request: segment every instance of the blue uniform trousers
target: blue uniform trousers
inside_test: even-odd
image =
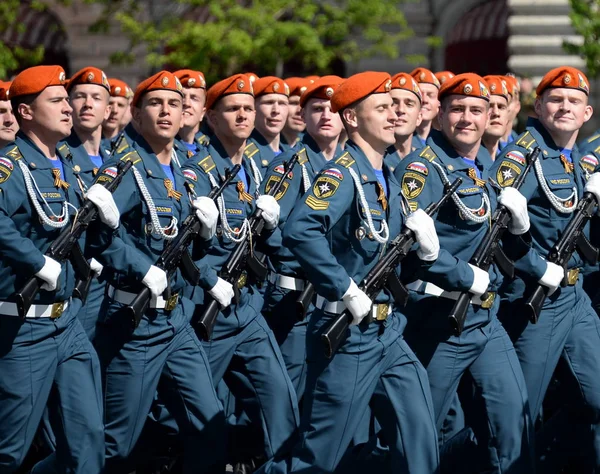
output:
[[[168,315],[162,310],[148,310],[133,333],[130,319],[121,310],[124,306],[107,298],[103,305],[95,342],[102,366],[105,400],[106,460],[105,474],[130,472],[127,460],[139,437],[153,402],[160,381],[160,398],[177,422],[184,441],[184,473],[222,472],[224,463],[225,425],[222,407],[215,393],[207,359],[201,345],[183,313],[183,304],[187,304],[192,312],[192,303],[184,297]]]
[[[299,402],[303,396],[306,384],[306,338],[308,321],[313,308],[311,305],[304,320],[298,322],[296,310],[296,302],[299,292],[285,289],[269,283],[265,293],[265,302],[262,312],[274,334],[279,346]]]
[[[77,299],[73,301],[59,319],[42,318],[22,320],[18,317],[0,316],[0,474],[14,473],[25,458],[48,402],[57,441],[56,451],[49,457],[37,465],[33,472],[38,473],[62,472],[87,474],[100,472],[104,464],[104,438],[100,366],[97,355],[76,316],[80,303]]]
[[[600,469],[600,379],[598,372],[600,365],[600,322],[597,315],[591,306],[590,299],[583,289],[581,279],[576,285],[559,289],[547,299],[543,307],[537,324],[528,324],[527,318],[515,310],[520,301],[502,305],[502,320],[511,336],[524,373],[530,400],[531,414],[534,419],[539,415],[544,397],[559,359],[563,356],[575,378],[584,403],[590,408],[590,422],[593,426],[593,449],[588,451],[588,459],[592,460],[596,470]]]
[[[445,298],[429,297],[412,303],[411,311],[412,317],[405,332],[406,339],[426,368],[429,377],[438,433],[442,430],[450,408],[457,400],[456,395],[459,382],[465,372],[469,371],[475,384],[477,393],[483,400],[476,404],[482,409],[481,418],[486,421],[473,427],[480,446],[487,450],[487,456],[482,456],[480,472],[511,473],[531,473],[533,468],[532,429],[525,382],[517,356],[506,331],[495,316],[499,304],[498,297],[491,309],[470,305],[467,314],[467,323],[461,337],[451,336],[447,316],[454,301]],[[472,459],[464,459],[465,466],[472,463]]]
[[[320,339],[320,332],[333,316],[316,309],[309,320],[307,344],[307,383],[302,414],[301,439],[296,446],[290,459],[272,459],[260,469],[258,473],[332,473],[341,461],[357,430],[365,422],[364,413],[369,405],[380,425],[390,449],[390,467],[393,473],[430,474],[437,472],[439,461],[432,406],[426,372],[401,336],[398,317],[392,316],[385,322],[372,323],[366,327],[351,327],[349,338],[331,360],[325,357]]]
[[[93,341],[96,333],[96,326],[103,300],[105,295],[106,283],[98,281],[98,280],[95,276],[91,282],[87,297],[85,303],[77,315],[86,333],[91,341]]]

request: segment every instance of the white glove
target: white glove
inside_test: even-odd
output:
[[[469,292],[476,296],[480,296],[484,294],[488,289],[490,281],[489,273],[473,265],[468,264],[473,271],[474,275],[474,280]]]
[[[544,274],[537,282],[549,288],[548,296],[555,292],[560,285],[564,277],[564,268],[551,262],[547,262],[547,268]]]
[[[202,225],[199,235],[205,240],[209,240],[214,236],[219,215],[219,212],[213,200],[205,196],[200,196],[193,200],[192,205],[195,210],[196,214]]]
[[[167,275],[165,271],[153,265],[152,265],[144,277],[142,283],[147,287],[148,287],[154,297],[157,297],[163,294],[168,285]]]
[[[93,273],[96,277],[99,277],[102,272],[103,268],[103,265],[99,263],[96,259],[92,258],[90,261],[90,267]]]
[[[60,263],[50,257],[44,256],[45,262],[44,266],[34,275],[39,278],[45,282],[39,288],[49,291],[53,291],[57,288],[58,280],[62,270]]]
[[[97,183],[91,186],[87,192],[86,197],[95,204],[99,212],[100,220],[111,228],[116,229],[119,224],[120,214],[112,195],[103,185]]]
[[[419,248],[417,250],[417,254],[420,259],[424,261],[432,261],[437,260],[440,248],[439,241],[435,228],[434,220],[422,209],[418,209],[410,214],[406,220],[405,225],[414,232],[416,239],[419,244]]]
[[[370,298],[361,290],[357,286],[353,280],[351,279],[350,285],[346,292],[342,298],[347,308],[353,316],[353,320],[351,325],[358,325],[364,317],[368,315],[371,310],[373,304]]]
[[[589,192],[593,194],[600,206],[600,172],[596,172],[591,175],[586,184],[584,188],[584,192]]]
[[[509,211],[511,215],[511,219],[508,225],[509,232],[514,235],[521,235],[527,232],[530,227],[530,221],[527,209],[527,200],[516,188],[510,187],[506,187],[501,192],[498,198],[498,203],[504,205]]]
[[[209,290],[209,294],[219,303],[222,308],[225,308],[229,306],[234,295],[233,286],[225,280],[218,278],[217,283]]]
[[[256,207],[262,210],[262,216],[265,222],[265,228],[269,230],[273,229],[278,225],[280,213],[280,207],[274,197],[269,195],[262,195],[257,198],[256,203]]]

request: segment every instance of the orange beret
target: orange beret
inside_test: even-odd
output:
[[[566,66],[562,66],[549,71],[542,79],[536,89],[536,93],[539,97],[547,88],[566,88],[580,90],[589,96],[589,81],[583,72],[575,68]]]
[[[76,73],[70,78],[66,87],[67,91],[70,92],[72,88],[76,85],[81,84],[91,84],[98,85],[105,88],[106,90],[110,92],[110,86],[107,78],[104,72],[98,68],[92,67],[87,67],[82,69]]]
[[[257,97],[267,94],[279,94],[284,95],[289,97],[290,90],[288,85],[281,79],[277,77],[273,76],[266,76],[258,79],[253,83],[254,94],[256,98]]]
[[[250,83],[254,84],[259,78],[255,73],[249,72],[247,72],[243,74],[246,76],[247,76],[250,82]]]
[[[398,73],[392,77],[392,84],[391,89],[397,89],[406,90],[414,93],[418,98],[421,103],[422,101],[422,95],[417,82],[412,76],[406,73]]]
[[[10,97],[12,98],[20,96],[40,93],[46,88],[52,86],[66,86],[66,76],[63,67],[52,65],[54,66],[36,66],[26,69],[17,75],[12,82],[10,89]]]
[[[291,77],[284,80],[288,84],[290,92],[290,96],[301,96],[303,93],[312,82],[305,78],[299,77]]]
[[[443,97],[450,95],[460,95],[479,98],[489,101],[490,97],[489,91],[485,80],[479,75],[472,73],[463,73],[465,74],[460,74],[451,79],[447,80],[442,86],[439,93],[439,100],[441,101]]]
[[[332,108],[332,112],[338,112],[358,101],[372,94],[383,93],[388,93],[391,89],[391,77],[388,73],[367,71],[353,75],[342,83],[335,91],[331,99]]]
[[[148,78],[141,82],[137,87],[131,103],[136,107],[143,94],[150,91],[157,90],[170,90],[179,93],[183,98],[182,86],[178,78],[176,77],[170,72],[163,70]]]
[[[433,72],[425,68],[420,67],[413,70],[410,74],[419,84],[422,83],[431,84],[435,85],[439,90],[440,86],[440,82]]]
[[[207,110],[212,108],[221,97],[232,94],[248,94],[254,96],[252,82],[248,76],[244,74],[236,74],[238,75],[231,76],[215,84],[207,90],[206,104],[205,105]]]
[[[9,81],[0,81],[0,101],[5,101],[9,100],[9,96],[8,92],[12,83]]]
[[[449,71],[439,71],[441,72],[436,72],[434,75],[438,80],[441,86],[445,81],[454,77],[455,77],[455,74]]]
[[[488,75],[483,77],[487,84],[490,94],[504,97],[508,102],[509,98],[509,93],[507,84],[505,76],[495,75]]]
[[[186,69],[182,69],[184,70],[179,70],[173,73],[180,81],[183,87],[190,88],[199,88],[206,89],[206,83],[205,78],[202,72]]]
[[[313,75],[309,75],[311,76],[306,76],[305,79],[312,83],[316,82],[320,77],[321,76]]]
[[[332,75],[324,76],[308,86],[301,96],[300,103],[301,107],[304,107],[307,101],[311,98],[330,100],[336,90],[343,81],[343,79],[338,76]]]
[[[129,98],[133,97],[133,92],[131,88],[123,81],[119,79],[113,78],[109,78],[108,80],[110,88],[110,95],[113,97],[120,97]]]
[[[501,76],[504,78],[507,85],[508,93],[512,96],[514,97],[519,95],[519,87],[518,80],[513,76],[507,75],[503,75],[505,76]]]

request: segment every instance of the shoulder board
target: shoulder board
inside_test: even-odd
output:
[[[436,153],[432,150],[430,146],[426,146],[419,154],[419,157],[421,157],[429,161],[429,162],[433,161],[437,157]]]
[[[211,156],[209,155],[208,155],[197,163],[204,172],[208,174],[211,170],[213,170],[216,166]]]
[[[18,160],[22,158],[22,155],[19,149],[18,150],[18,146],[16,146],[6,153],[6,157],[7,156],[15,160]]]
[[[70,156],[72,156],[72,154],[67,144],[65,143],[64,143],[58,148],[58,152],[62,158],[66,160]]]
[[[594,149],[595,154],[596,153],[600,153],[600,146],[598,146],[598,147]]]
[[[121,134],[121,135],[116,144],[115,145],[116,152],[120,154],[130,146],[124,134]]]
[[[246,145],[244,154],[249,157],[253,157],[253,156],[260,151],[254,142],[251,142]]]
[[[596,134],[590,137],[584,142],[589,143],[590,143],[594,141],[599,138],[600,138],[600,134]]]
[[[119,161],[131,161],[134,165],[142,160],[140,156],[137,151],[133,150],[132,150],[119,159],[121,160]]]
[[[210,140],[208,136],[204,134],[202,134],[202,135],[195,138],[195,140],[198,144],[203,145],[203,146],[208,145]]]
[[[306,152],[306,148],[302,148],[301,150],[297,152],[298,158],[298,164],[301,165],[307,162],[308,161],[308,157]]]
[[[348,168],[355,163],[355,160],[351,158],[350,153],[346,152],[342,155],[337,159],[336,159],[335,163],[340,165],[346,168]]]
[[[533,149],[537,144],[537,143],[535,139],[531,134],[531,133],[527,131],[527,132],[523,133],[516,141],[515,143],[516,145],[526,149],[529,150]]]

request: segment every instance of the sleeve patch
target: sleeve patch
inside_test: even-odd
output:
[[[498,183],[501,187],[508,187],[512,185],[517,177],[521,174],[521,169],[515,164],[508,160],[504,160],[500,165],[497,171],[496,179]]]
[[[12,162],[8,159],[4,157],[0,157],[0,184],[3,183],[8,180],[8,179],[11,175],[14,168]]]
[[[275,172],[282,175],[285,173],[285,167],[283,164],[279,164],[281,165],[277,165],[274,169],[274,173]],[[291,171],[289,172],[288,173],[288,179],[292,179],[293,177],[293,172]]]
[[[340,181],[342,181],[344,177],[342,173],[338,170],[333,168],[331,168],[322,172],[321,174],[325,176],[330,176]]]
[[[0,166],[2,166],[6,168],[11,171],[13,170],[13,166],[12,162],[8,159],[4,157],[0,157]]]
[[[313,186],[313,194],[319,199],[326,199],[331,197],[335,194],[338,189],[340,184],[337,180],[327,176],[319,175],[315,182]]]
[[[505,156],[510,159],[518,163],[523,166],[527,165],[526,164],[526,160],[524,154],[519,151],[515,150],[513,150],[508,152]]]
[[[187,179],[194,180],[192,181],[197,181],[197,177],[196,173],[193,170],[185,169],[184,168],[183,173],[184,177]]]
[[[590,154],[583,156],[580,161],[582,167],[589,173],[593,173],[597,167],[599,163],[599,160],[593,155]]]
[[[265,193],[270,194],[271,189],[278,183],[282,180],[282,176],[270,175],[265,185]],[[278,201],[285,195],[289,186],[289,181],[284,181],[279,191],[275,194],[274,198]]]
[[[403,175],[401,183],[402,191],[405,197],[410,200],[414,199],[420,195],[424,188],[425,184],[425,178],[420,174],[410,171],[408,171]]]
[[[408,165],[406,169],[420,173],[426,176],[428,175],[428,168],[423,163],[417,162],[413,162]]]
[[[319,211],[328,209],[329,203],[316,198],[311,195],[309,195],[305,202],[311,209]]]

